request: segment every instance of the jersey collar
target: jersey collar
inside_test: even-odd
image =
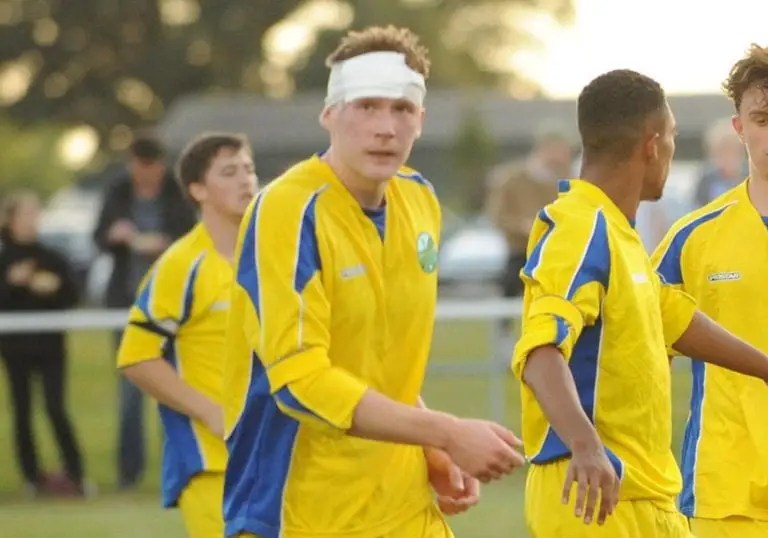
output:
[[[616,222],[624,224],[629,228],[635,229],[635,221],[627,218],[626,216],[607,195],[603,190],[591,183],[581,179],[573,178],[558,181],[558,196],[564,196],[571,195],[579,197],[603,209],[607,217]]]

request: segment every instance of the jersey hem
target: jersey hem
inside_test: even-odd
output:
[[[425,510],[429,509],[433,503],[431,499],[417,510],[404,512],[399,516],[383,523],[364,529],[358,529],[346,532],[329,530],[325,532],[294,528],[290,529],[275,527],[264,522],[256,517],[237,517],[230,521],[225,523],[225,538],[234,538],[243,533],[254,534],[260,538],[315,538],[323,536],[331,537],[358,538],[367,538],[371,536],[387,535],[406,523]]]
[[[718,520],[734,517],[740,517],[760,521],[768,521],[768,510],[748,509],[741,507],[726,509],[719,505],[703,505],[699,502],[695,508],[689,506],[681,507],[681,511],[687,518],[694,518]]]

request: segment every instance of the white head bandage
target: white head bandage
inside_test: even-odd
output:
[[[421,107],[427,92],[424,77],[407,65],[403,53],[380,51],[363,54],[338,63],[332,67],[328,83],[325,105],[329,106],[342,102],[348,102],[363,98],[406,99]]]

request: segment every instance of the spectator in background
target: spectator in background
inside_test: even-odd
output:
[[[569,177],[572,169],[574,150],[571,139],[564,129],[555,125],[548,125],[540,129],[535,138],[532,151],[525,159],[502,164],[492,171],[489,177],[488,194],[486,202],[486,212],[492,223],[504,233],[509,247],[509,257],[505,272],[502,278],[502,292],[505,297],[516,297],[522,295],[522,283],[519,277],[519,273],[524,264],[528,238],[533,222],[539,210],[557,197],[557,180]]]
[[[739,183],[748,175],[748,169],[744,146],[732,126],[730,117],[714,123],[704,135],[705,151],[708,161],[697,186],[695,196],[696,207],[702,207]]]
[[[108,187],[94,237],[99,248],[113,256],[113,270],[106,290],[106,305],[111,308],[127,308],[132,305],[138,285],[149,268],[170,243],[187,233],[195,224],[196,218],[193,208],[184,198],[172,176],[166,169],[164,146],[150,134],[138,134],[131,145],[128,173]],[[138,388],[121,376],[119,382],[120,417],[119,421],[118,460],[119,484],[122,490],[132,488],[139,480],[145,465],[145,451],[143,417],[143,397]],[[115,333],[115,348],[119,345],[121,333]]]
[[[49,493],[79,496],[85,493],[81,453],[66,410],[65,388],[66,374],[65,335],[60,332],[39,333],[0,334],[0,350],[7,373],[14,418],[14,434],[17,457],[25,480],[32,493]],[[34,193],[20,192],[8,197],[0,216],[0,311],[10,312],[59,310],[74,307],[78,299],[78,291],[72,268],[64,258],[38,241],[39,201]],[[32,378],[40,376],[44,390],[45,408],[61,453],[65,474],[46,474],[40,468],[32,429]]]

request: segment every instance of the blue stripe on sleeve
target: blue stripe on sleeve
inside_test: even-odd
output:
[[[581,261],[572,279],[567,292],[566,299],[570,301],[581,287],[592,282],[599,282],[607,292],[609,284],[611,267],[610,258],[610,249],[608,239],[606,218],[601,210],[596,213],[592,232]]]
[[[550,217],[545,208],[540,210],[538,217],[539,219],[548,225],[548,228],[538,241],[526,262],[522,270],[523,274],[528,278],[532,278],[541,261],[541,257],[547,241],[551,234],[554,230],[555,226],[554,220]]]
[[[304,209],[300,226],[298,246],[294,277],[294,288],[297,293],[301,294],[313,275],[321,269],[321,264],[318,244],[316,234],[316,206],[318,197],[322,189],[312,194]]]
[[[260,285],[258,275],[257,256],[256,231],[261,203],[266,191],[262,191],[257,197],[256,201],[248,222],[237,266],[236,281],[247,293],[253,306],[258,319],[260,316]]]
[[[396,177],[413,181],[428,188],[434,195],[436,191],[432,183],[419,173],[415,171],[409,174],[401,173],[397,173]]]
[[[727,205],[702,215],[684,226],[674,235],[662,257],[658,265],[657,271],[663,283],[673,285],[679,285],[683,283],[683,279],[681,261],[682,252],[686,242],[694,231],[701,225],[714,219],[723,214],[726,209],[733,204]]]

